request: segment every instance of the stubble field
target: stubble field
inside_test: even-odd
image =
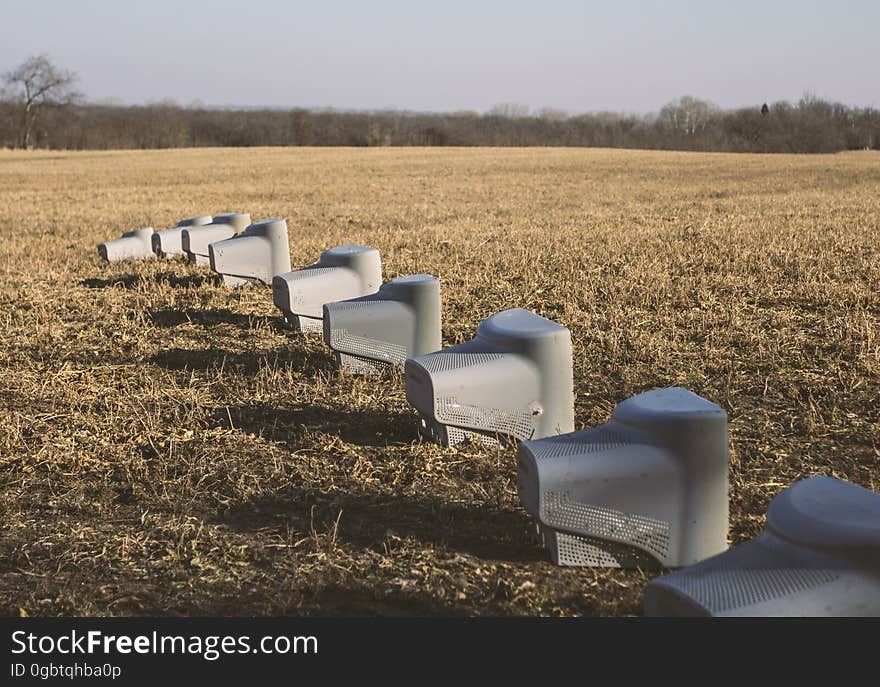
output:
[[[284,328],[267,287],[228,291],[206,269],[166,260],[108,265],[100,263],[94,245],[137,225],[164,228],[187,216],[235,211],[288,219],[293,266],[310,265],[326,247],[359,242],[381,250],[386,277],[431,272],[443,281],[445,345],[469,339],[481,319],[501,309],[522,306],[569,326],[574,342],[577,427],[606,422],[616,401],[654,387],[681,385],[725,407],[731,420],[730,541],[734,544],[759,532],[768,500],[794,480],[814,474],[834,475],[880,491],[880,155],[772,156],[559,149],[199,149],[186,151],[0,153],[0,613],[7,615],[485,615],[639,615],[643,585],[655,572],[556,568],[548,562],[516,494],[515,451],[470,447],[447,449],[421,442],[399,375],[380,382],[341,375],[319,337],[301,337]]]

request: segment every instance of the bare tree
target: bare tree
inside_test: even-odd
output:
[[[488,115],[514,119],[527,117],[529,114],[529,106],[516,103],[500,103],[495,105],[488,111]]]
[[[547,107],[539,110],[538,117],[541,119],[548,122],[564,122],[569,118],[569,114],[565,110]]]
[[[691,97],[672,102],[658,114],[641,116],[599,111],[563,118],[553,110],[536,110],[532,116],[515,117],[463,112],[452,113],[368,112],[323,110],[235,109],[184,107],[166,103],[132,106],[109,102],[44,108],[31,135],[32,144],[58,149],[162,148],[192,146],[274,146],[278,145],[355,146],[378,145],[489,146],[587,146],[718,151],[803,153],[865,148],[880,149],[880,109],[857,108],[806,97],[801,103],[774,102],[765,116],[755,105],[735,110],[722,110]],[[21,104],[0,97],[0,147],[19,146]],[[501,112],[518,111],[501,108]]]
[[[659,116],[662,123],[670,129],[677,133],[682,133],[692,137],[706,128],[719,111],[714,104],[689,96],[684,96],[663,107]]]
[[[74,72],[62,69],[56,66],[46,54],[31,56],[16,68],[4,74],[3,78],[9,98],[20,106],[19,145],[25,149],[29,148],[31,132],[38,113],[43,107],[67,105],[78,99],[80,95],[72,89],[78,78]]]

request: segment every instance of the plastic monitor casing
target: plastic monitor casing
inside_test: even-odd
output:
[[[328,346],[336,352],[340,369],[356,374],[380,374],[390,367],[402,368],[407,358],[440,350],[442,343],[441,303],[440,281],[432,275],[418,274],[398,278],[383,284],[375,294],[323,305],[323,336]]]
[[[215,272],[222,275],[226,284],[230,286],[238,286],[243,283],[258,282],[270,285],[274,276],[290,271],[290,258],[287,222],[282,219],[274,218],[249,225],[243,232],[228,239],[210,244],[208,248],[211,267]]]
[[[124,232],[120,238],[98,244],[97,250],[100,257],[109,262],[114,262],[129,259],[151,259],[155,257],[152,248],[152,238],[155,230],[151,227],[147,227]]]
[[[729,438],[726,412],[715,404],[679,387],[644,392],[618,404],[610,421],[604,425],[541,440],[522,442],[518,448],[518,492],[524,508],[535,518],[552,560],[558,565],[608,567],[647,567],[688,565],[721,552],[727,548]]]
[[[757,537],[700,563],[652,580],[647,586],[644,598],[644,613],[653,616],[753,616],[822,616],[827,617],[880,616],[880,494],[848,482],[828,477],[814,477],[798,482],[779,494],[770,504],[764,531]]]
[[[152,244],[153,252],[157,255],[172,256],[185,255],[182,245],[182,233],[184,228],[200,226],[210,224],[214,219],[210,216],[198,216],[180,220],[176,226],[163,230],[155,232],[152,237]]]
[[[295,331],[323,333],[323,306],[326,304],[376,293],[381,285],[382,274],[381,257],[377,249],[359,245],[342,245],[330,249],[322,253],[317,263],[306,268],[275,276],[272,281],[274,303],[282,312],[286,320]]]
[[[189,261],[201,265],[210,265],[209,247],[212,243],[230,238],[245,229],[251,222],[250,213],[228,213],[214,216],[212,223],[199,226],[182,228],[181,237],[182,250],[187,254]]]
[[[431,354],[413,357],[405,362],[406,390],[408,401],[420,413],[420,432],[428,439],[446,445],[453,445],[468,440],[495,446],[507,439],[525,440],[572,431],[574,423],[574,402],[571,335],[567,328],[526,310],[517,308],[494,314],[479,324],[475,339]]]

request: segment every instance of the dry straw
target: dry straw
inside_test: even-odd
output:
[[[288,218],[293,266],[305,265],[329,245],[360,243],[381,249],[387,277],[427,271],[443,280],[446,345],[470,338],[480,320],[502,308],[525,307],[567,325],[574,336],[577,426],[603,423],[617,401],[652,387],[682,385],[727,408],[731,422],[731,541],[757,534],[769,499],[793,480],[822,472],[880,490],[880,158],[875,152],[805,157],[588,150],[444,149],[205,149],[139,152],[0,152],[0,277],[3,281],[0,314],[0,611],[5,614],[637,614],[647,572],[556,568],[550,565],[516,496],[514,451],[422,445],[399,378],[382,384],[340,375],[319,337],[299,338],[282,327],[268,288],[225,290],[208,271],[175,261],[101,265],[94,246],[128,227],[170,227],[183,217],[236,210]]]

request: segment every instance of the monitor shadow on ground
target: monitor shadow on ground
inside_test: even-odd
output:
[[[163,328],[171,328],[182,325],[193,324],[208,327],[219,325],[230,325],[243,329],[253,329],[263,325],[281,332],[290,332],[289,327],[285,326],[280,316],[261,315],[245,313],[238,313],[225,308],[219,309],[203,309],[188,308],[184,309],[164,309],[148,311],[147,316],[155,326]]]
[[[268,366],[290,366],[305,374],[314,374],[322,371],[331,372],[336,368],[333,359],[326,351],[314,351],[297,347],[277,350],[259,350],[240,352],[220,348],[200,349],[192,349],[173,347],[159,352],[150,359],[151,363],[169,370],[209,372],[210,371],[227,370],[246,375],[252,375],[262,368]]]
[[[192,287],[197,288],[205,286],[218,286],[222,284],[222,276],[212,273],[189,275],[181,275],[168,271],[164,271],[154,274],[131,274],[102,278],[88,278],[80,281],[78,285],[90,289],[102,289],[118,287],[131,290],[148,283],[166,284],[174,288],[183,288]]]
[[[328,492],[295,485],[291,485],[272,494],[260,496],[226,511],[220,520],[235,531],[252,531],[275,527],[281,532],[335,532],[336,541],[384,552],[387,546],[410,539],[447,550],[455,554],[464,553],[488,560],[518,562],[544,561],[548,558],[535,533],[534,523],[525,511],[502,508],[494,504],[453,503],[434,495],[379,493],[357,493],[338,490]]]
[[[259,438],[285,443],[295,440],[305,432],[325,434],[337,437],[346,443],[367,447],[381,447],[410,444],[418,437],[418,422],[415,413],[380,409],[364,409],[354,410],[342,407],[319,405],[305,405],[292,408],[280,407],[269,404],[240,404],[214,407],[208,411],[216,422],[216,427],[229,427],[230,423],[237,430]]]

